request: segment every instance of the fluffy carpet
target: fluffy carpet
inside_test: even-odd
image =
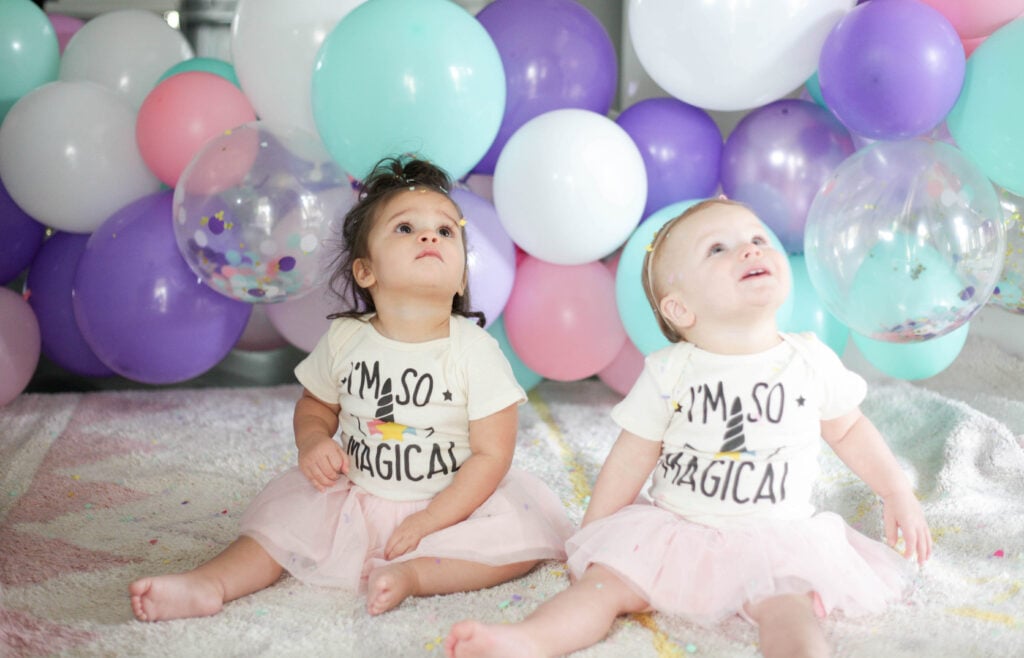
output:
[[[370,618],[357,595],[305,585],[287,577],[271,588],[230,604],[216,617],[149,624],[133,620],[125,587],[139,575],[185,570],[214,555],[233,538],[246,503],[274,473],[294,463],[290,418],[298,386],[23,395],[0,410],[0,654],[7,656],[442,656],[441,641],[452,623],[468,616],[494,622],[518,620],[568,583],[563,565],[549,562],[518,580],[485,591],[411,600],[385,615]],[[838,656],[1024,656],[1024,453],[1021,434],[1024,430],[1024,362],[983,341],[971,339],[956,364],[939,376],[918,385],[876,378],[863,408],[889,439],[922,499],[936,539],[935,556],[919,574],[914,595],[882,616],[854,620],[832,617],[824,625]],[[571,383],[542,382],[522,408],[516,464],[540,475],[560,495],[575,521],[581,517],[595,475],[616,434],[607,413],[619,397],[596,379]],[[632,616],[617,623],[606,641],[576,655],[583,657],[758,656],[756,630],[736,618],[709,631],[660,614]],[[821,506],[837,511],[865,533],[880,536],[880,506],[865,486],[828,452],[819,494]]]

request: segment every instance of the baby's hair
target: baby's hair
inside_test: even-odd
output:
[[[686,340],[662,314],[659,303],[662,292],[657,289],[653,276],[658,250],[675,225],[686,219],[711,208],[723,206],[741,207],[750,210],[746,204],[720,196],[716,198],[704,200],[691,206],[679,215],[669,220],[656,232],[652,241],[648,246],[643,262],[641,275],[644,292],[662,332],[669,341],[674,343]]]
[[[328,318],[357,317],[377,311],[369,290],[356,284],[353,273],[353,266],[356,260],[369,257],[368,236],[381,209],[399,192],[417,189],[426,189],[448,196],[461,219],[462,212],[457,203],[449,197],[453,183],[445,171],[427,161],[408,156],[384,158],[377,163],[359,186],[358,201],[345,216],[342,229],[343,247],[333,261],[329,285],[332,292],[345,302],[349,310],[332,313]],[[486,324],[483,312],[471,311],[468,287],[463,294],[453,295],[451,313],[475,319],[481,328]],[[464,221],[458,221],[459,229],[462,233],[465,263],[466,249]]]

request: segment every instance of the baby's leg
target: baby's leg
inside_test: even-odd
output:
[[[133,613],[140,621],[155,621],[213,615],[220,611],[224,603],[264,588],[275,582],[282,573],[282,568],[253,538],[241,536],[214,558],[189,572],[142,578],[129,585]]]
[[[372,615],[380,614],[398,605],[409,596],[425,596],[477,590],[505,582],[524,574],[534,567],[538,562],[532,561],[496,566],[491,566],[468,561],[434,558],[419,558],[412,560],[390,564],[375,569],[368,575],[367,610]]]
[[[761,651],[766,658],[780,657],[809,658],[821,658],[829,655],[830,651],[819,622],[815,615],[812,596],[805,594],[790,594],[769,598],[747,607],[747,611],[758,625]]]
[[[490,657],[540,657],[561,655],[593,645],[603,639],[618,615],[647,610],[649,605],[612,571],[600,565],[590,565],[580,580],[544,603],[523,621],[516,624],[484,624],[469,620],[454,625],[445,643],[446,654],[449,658]]]

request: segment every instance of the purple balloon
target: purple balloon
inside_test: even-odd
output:
[[[160,384],[180,382],[201,374],[214,366],[228,354],[243,332],[251,312],[251,306],[231,299],[212,290],[190,269],[178,250],[172,225],[172,190],[144,197],[117,211],[90,236],[80,260],[73,287],[73,310],[82,335],[100,360],[118,374],[138,382]]]
[[[22,210],[13,200],[2,183],[0,181],[0,285],[4,285],[15,279],[31,262],[44,239],[46,228]]]
[[[502,60],[507,86],[506,107],[498,133],[490,148],[473,170],[477,173],[493,174],[499,154],[512,134],[529,120],[551,110],[567,108],[587,109],[605,116],[613,102],[617,83],[617,63],[614,45],[600,21],[586,8],[574,0],[496,0],[477,13],[477,18],[492,38]]]
[[[457,188],[452,191],[451,197],[459,206],[466,220],[467,258],[470,301],[473,309],[484,312],[488,326],[495,322],[503,310],[511,293],[514,281],[516,265],[515,245],[500,222],[493,204],[469,190]]]
[[[927,133],[942,121],[956,102],[963,84],[965,72],[965,53],[956,30],[939,11],[918,0],[887,0],[883,2],[871,2],[855,7],[836,24],[826,39],[819,58],[818,78],[825,103],[852,132],[874,139],[903,139]]]
[[[801,253],[803,249],[805,224],[810,207],[819,188],[855,149],[851,135],[827,110],[810,101],[790,99],[774,102],[752,111],[742,119],[727,139],[722,155],[721,180],[724,193],[731,198],[747,203],[774,232],[789,253]]]
[[[719,170],[723,147],[722,138],[717,125],[706,111],[674,98],[651,98],[632,105],[616,118],[616,123],[626,131],[637,145],[644,161],[648,184],[648,194],[643,218],[669,205],[684,200],[708,197],[713,194],[718,185]]]
[[[25,284],[30,294],[28,300],[39,321],[43,354],[59,366],[75,374],[90,377],[106,377],[116,374],[98,358],[83,337],[75,320],[72,307],[72,290],[78,265],[90,235],[64,232],[58,232],[44,243],[32,261]]]

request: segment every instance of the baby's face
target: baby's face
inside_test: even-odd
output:
[[[788,261],[784,254],[772,248],[767,229],[753,213],[743,206],[719,205],[710,207],[677,223],[660,246],[653,274],[661,297],[674,296],[692,315],[693,321],[713,321],[717,323],[744,320],[753,316],[769,312],[773,314],[786,299],[791,283]],[[678,326],[685,331],[689,326]]]

